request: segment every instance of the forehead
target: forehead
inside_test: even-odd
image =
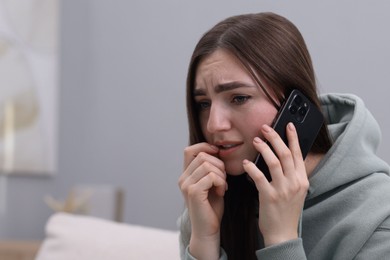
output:
[[[198,66],[195,79],[195,89],[204,89],[217,86],[221,84],[225,84],[230,82],[237,81],[250,83],[254,83],[253,79],[239,59],[232,54],[228,51],[221,49],[219,49],[202,59]]]

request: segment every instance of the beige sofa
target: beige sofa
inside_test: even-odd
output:
[[[128,224],[122,224],[97,218],[61,213],[56,213],[49,220],[46,227],[46,237],[38,253],[36,260],[88,260],[92,259],[96,260],[143,259],[168,259],[172,260],[179,259],[179,243],[178,232]]]

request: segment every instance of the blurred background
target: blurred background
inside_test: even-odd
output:
[[[250,0],[246,1],[218,0],[212,1],[152,0],[64,0],[59,3],[58,123],[57,166],[54,174],[49,176],[13,175],[3,176],[2,195],[3,201],[0,212],[0,238],[14,240],[43,239],[45,223],[54,211],[48,206],[47,195],[53,200],[65,200],[74,187],[85,191],[90,187],[100,190],[100,203],[114,195],[107,190],[121,190],[120,221],[129,223],[176,230],[176,219],[185,206],[176,182],[182,170],[182,152],[187,143],[187,127],[185,105],[185,84],[187,67],[193,48],[203,33],[223,18],[237,14],[270,11],[286,16],[300,29],[311,53],[317,75],[320,93],[333,92],[349,92],[361,96],[380,124],[383,134],[383,141],[379,149],[380,156],[390,163],[390,122],[388,115],[390,108],[389,96],[390,52],[390,2],[385,0],[369,1],[360,0],[326,1],[299,0],[295,1]]]

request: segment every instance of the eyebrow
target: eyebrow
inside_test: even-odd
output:
[[[245,87],[249,87],[251,88],[256,86],[252,85],[249,85],[246,83],[241,82],[237,81],[233,81],[235,82],[223,83],[225,84],[219,84],[215,87],[214,91],[217,93],[225,92],[239,88]],[[193,92],[193,95],[196,96],[202,96],[206,95],[205,90],[203,89],[197,89],[195,88]]]

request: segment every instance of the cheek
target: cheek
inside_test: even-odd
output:
[[[251,111],[245,115],[245,120],[242,120],[242,122],[245,122],[242,127],[250,138],[254,138],[255,136],[259,136],[261,127],[265,124],[270,125],[271,125],[277,113],[277,109],[272,106],[265,106]]]

